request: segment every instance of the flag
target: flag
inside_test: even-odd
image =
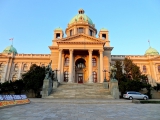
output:
[[[11,38],[8,40],[13,40],[15,38]]]
[[[147,41],[150,42],[150,40]]]

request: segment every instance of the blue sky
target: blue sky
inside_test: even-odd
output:
[[[98,31],[103,27],[109,30],[109,34],[110,44],[114,48],[112,52],[113,55],[143,55],[149,47],[148,40],[150,40],[151,47],[156,48],[160,53],[160,0],[67,0],[5,0],[0,0],[0,52],[2,52],[6,47],[11,45],[11,41],[8,39],[14,37],[13,46],[17,49],[18,53],[37,54],[50,54],[50,51],[48,47],[52,44],[53,34],[53,30],[58,27],[60,27],[65,31],[67,25],[72,18],[77,14],[79,9],[82,8],[85,10],[85,14],[89,16],[92,20],[96,27]]]

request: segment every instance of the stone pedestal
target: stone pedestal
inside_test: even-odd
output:
[[[103,88],[105,89],[109,89],[109,82],[103,82]]]
[[[58,85],[59,85],[58,81],[53,81],[53,89],[57,89]]]
[[[42,94],[42,98],[44,98],[50,95],[52,91],[52,84],[51,80],[48,79],[44,79],[43,83]]]
[[[109,86],[109,91],[110,91],[112,96],[116,99],[119,99],[119,92],[118,81],[115,79],[111,79]]]

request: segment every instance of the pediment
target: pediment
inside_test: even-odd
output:
[[[57,43],[85,43],[83,42],[88,43],[92,43],[103,44],[107,41],[101,40],[99,39],[94,37],[82,34],[77,35],[71,36],[61,39],[62,40],[57,40]]]

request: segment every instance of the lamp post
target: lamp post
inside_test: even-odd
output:
[[[54,71],[56,71],[56,80],[54,81],[58,81],[57,76],[57,72],[60,71],[56,68]]]
[[[106,72],[109,72],[107,70],[103,70],[104,74],[105,72],[105,77],[103,82],[107,82],[106,76]]]

